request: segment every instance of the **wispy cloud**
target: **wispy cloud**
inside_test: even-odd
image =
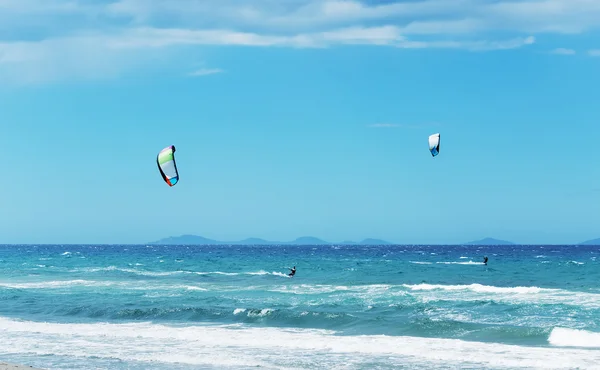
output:
[[[190,73],[191,74],[188,75],[197,77],[200,76],[204,76],[221,73],[224,72],[222,69],[215,68],[211,69],[207,68],[203,68],[199,69]]]
[[[446,33],[468,33],[486,30],[507,30],[517,32],[577,33],[600,27],[600,4],[593,0],[525,0],[517,2],[509,0],[488,1],[474,0],[425,0],[411,1],[389,0],[384,2],[369,0],[296,0],[292,1],[254,0],[251,5],[234,0],[221,0],[217,3],[210,0],[188,0],[182,7],[182,1],[138,0],[120,0],[109,7],[111,14],[130,17],[140,23],[167,22],[183,24],[189,27],[195,27],[208,22],[221,25],[234,23],[246,27],[256,27],[276,29],[311,29],[330,26],[344,26],[378,22],[382,23],[408,25],[413,31],[439,34]]]
[[[205,45],[224,45],[257,47],[325,48],[336,45],[368,45],[406,49],[436,48],[481,51],[514,49],[534,44],[536,36],[549,33],[576,34],[600,29],[600,2],[592,0],[525,0],[518,2],[510,0],[483,1],[479,0],[418,0],[412,1],[388,0],[384,2],[371,0],[253,0],[251,4],[234,0],[52,0],[0,0],[0,78],[21,78],[29,81],[58,79],[70,76],[91,78],[116,75],[129,70],[175,60],[183,50],[198,49]],[[567,49],[556,49],[558,54],[568,55]]]
[[[588,51],[588,54],[591,56],[596,57],[600,57],[600,49],[592,49]]]
[[[423,48],[464,49],[476,51],[518,48],[535,42],[532,37],[511,39],[502,41],[412,41],[401,35],[399,29],[393,25],[379,27],[355,27],[319,32],[289,35],[275,34],[264,34],[218,29],[192,30],[141,27],[108,32],[82,32],[76,35],[37,41],[24,41],[0,42],[0,78],[7,79],[17,78],[27,82],[48,82],[71,76],[79,78],[98,78],[102,76],[117,76],[121,73],[132,68],[139,69],[149,61],[167,64],[165,59],[178,55],[181,49],[206,45],[225,45],[259,47],[325,48],[334,45],[367,45],[417,49]]]
[[[563,48],[557,48],[551,51],[552,54],[561,55],[572,55],[576,54],[575,50],[571,49]]]

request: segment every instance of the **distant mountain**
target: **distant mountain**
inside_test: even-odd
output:
[[[174,245],[172,244],[181,245],[211,245],[224,244],[224,243],[216,240],[205,238],[201,236],[191,235],[180,235],[182,236],[164,238],[154,242],[148,244],[153,244]]]
[[[293,241],[283,242],[271,241],[259,238],[249,238],[239,241],[220,241],[199,236],[186,234],[186,235],[168,237],[147,244],[152,245],[235,245],[330,245],[334,243],[328,242],[318,238],[310,236],[299,237]],[[389,245],[389,242],[377,239],[368,238],[358,243],[351,241],[345,241],[341,243],[336,243],[335,244],[350,245],[354,245],[358,244],[365,245]]]
[[[358,244],[369,245],[386,245],[393,244],[386,241],[379,239],[366,238]]]
[[[471,245],[514,245],[515,243],[508,241],[491,238],[488,237],[483,239],[466,243],[464,244]]]
[[[285,243],[286,244],[307,245],[327,245],[332,244],[332,243],[324,241],[318,238],[309,236],[304,236],[296,239],[294,241]]]
[[[595,245],[600,246],[600,237],[599,239],[595,239],[586,241],[581,243],[578,244],[580,245]]]

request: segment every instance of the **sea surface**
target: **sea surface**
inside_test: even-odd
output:
[[[140,246],[15,245],[0,247],[0,360],[50,369],[384,369],[487,369],[600,368],[600,247],[568,246]],[[297,275],[290,279],[288,267],[297,266]],[[482,263],[483,255],[490,258],[487,266]]]

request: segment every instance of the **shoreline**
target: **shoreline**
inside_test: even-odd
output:
[[[0,362],[0,370],[26,370],[24,369],[33,370],[42,370],[44,369],[37,368],[27,365],[16,364],[3,362]]]

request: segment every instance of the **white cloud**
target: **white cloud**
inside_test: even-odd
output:
[[[533,36],[523,38],[515,38],[507,40],[493,41],[410,41],[402,42],[397,46],[404,48],[437,48],[460,49],[464,49],[472,51],[479,51],[500,50],[513,49],[532,44],[536,41]]]
[[[600,49],[592,49],[588,51],[588,54],[591,56],[596,57],[600,57]]]
[[[532,37],[498,41],[411,41],[401,35],[399,28],[391,26],[379,27],[356,27],[320,32],[289,35],[263,34],[217,29],[198,30],[180,29],[139,28],[124,30],[118,33],[106,32],[83,33],[79,35],[38,41],[0,42],[0,76],[4,75],[1,71],[10,71],[9,75],[15,77],[14,70],[21,70],[17,75],[29,80],[42,79],[52,80],[69,73],[81,77],[96,77],[103,73],[118,74],[120,67],[137,67],[148,58],[149,53],[153,54],[152,61],[168,58],[170,53],[158,53],[158,49],[207,45],[228,45],[266,47],[323,48],[333,45],[373,45],[403,48],[460,48],[472,50],[486,50],[516,48],[535,42]]]
[[[528,33],[546,32],[559,33],[576,33],[600,28],[600,2],[593,0],[524,0],[519,2],[510,0],[487,1],[483,0],[428,0],[387,2],[383,4],[376,4],[372,1],[330,0],[255,0],[250,4],[234,0],[187,0],[184,7],[181,0],[121,0],[108,7],[110,14],[130,17],[138,22],[152,23],[157,22],[184,24],[189,27],[218,26],[235,24],[244,27],[253,27],[302,30],[308,28],[348,26],[376,22],[401,26],[405,25],[419,33],[423,30],[438,29],[442,32],[460,33],[485,30],[503,30]]]
[[[418,49],[423,48],[460,49],[472,51],[505,50],[533,44],[538,36],[547,33],[576,34],[600,29],[600,0],[434,0],[395,1],[353,0],[255,0],[251,2],[232,0],[0,0],[0,78],[23,79],[29,81],[59,79],[70,76],[88,78],[117,75],[132,68],[164,65],[181,55],[183,49],[195,50],[204,45],[225,45],[255,47],[325,48],[334,45],[368,45]],[[553,53],[566,55],[572,53],[567,49],[555,49]],[[183,65],[172,68],[191,68]]]
[[[221,69],[215,68],[209,69],[211,68],[202,68],[188,74],[191,76],[205,76],[215,74],[222,73],[225,72]]]
[[[142,48],[163,47],[179,45],[227,45],[250,46],[272,46],[306,48],[322,48],[337,44],[356,45],[369,45],[392,46],[404,48],[462,48],[474,50],[486,50],[515,48],[534,43],[536,38],[531,37],[494,41],[412,41],[402,36],[399,28],[394,26],[382,26],[378,27],[351,27],[321,32],[293,34],[289,35],[271,34],[262,34],[219,29],[200,30],[144,28],[134,29],[118,37],[111,38],[108,42],[111,48]]]
[[[551,51],[552,54],[563,55],[572,55],[576,54],[575,50],[571,49],[563,48],[557,48]]]

